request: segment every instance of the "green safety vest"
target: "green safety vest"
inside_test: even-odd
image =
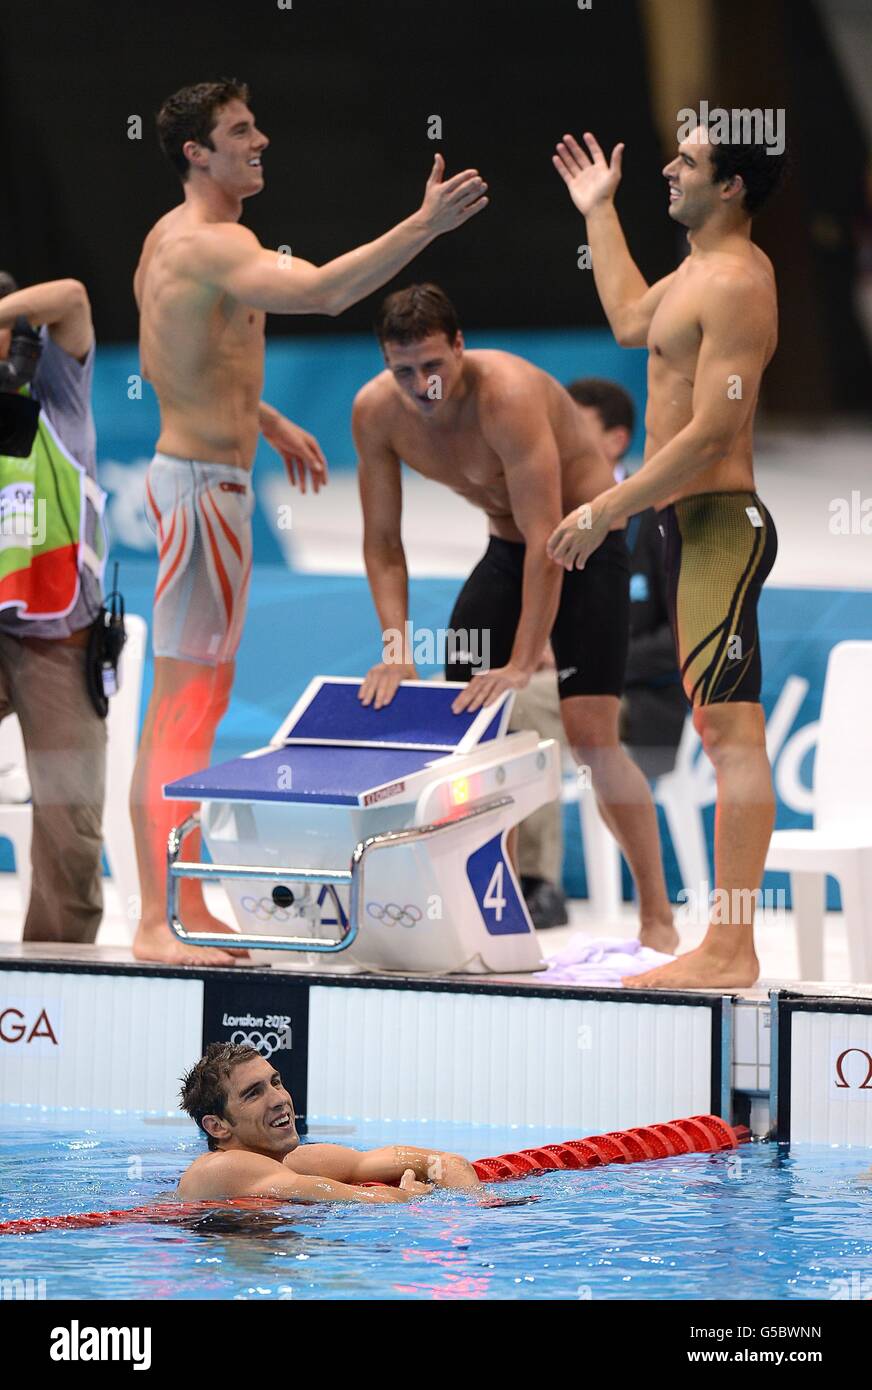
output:
[[[51,620],[65,617],[74,609],[80,594],[82,568],[88,568],[102,583],[107,547],[103,519],[107,495],[65,448],[44,412],[40,411],[33,447],[27,459],[0,454],[0,609],[17,608],[17,616],[25,620]]]

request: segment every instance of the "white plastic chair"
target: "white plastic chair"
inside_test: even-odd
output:
[[[619,918],[622,905],[621,853],[618,845],[599,813],[594,791],[579,781],[578,806],[588,895],[587,900],[598,920],[612,922]]]
[[[701,740],[693,724],[692,718],[689,714],[685,720],[673,770],[656,779],[653,792],[655,802],[663,807],[682,882],[682,887],[698,897],[700,904],[708,904],[710,891],[710,875],[709,858],[702,809],[716,800],[716,782],[714,768],[701,749]]]
[[[30,807],[30,786],[26,771],[23,739],[19,722],[15,715],[10,714],[0,724],[0,821],[0,837],[10,840],[13,847],[18,890],[25,908],[29,900],[31,875],[30,856],[32,819]]]
[[[142,683],[147,637],[147,624],[141,616],[127,614],[125,622],[128,638],[122,653],[119,670],[119,691],[110,701],[107,723],[107,773],[103,828],[104,846],[109,869],[130,927],[131,938],[139,913],[139,884],[134,842],[128,804],[131,779],[137,750]],[[32,816],[30,802],[0,805],[0,837],[11,840],[14,850],[17,882],[23,913],[27,910],[30,895],[31,875],[30,857]],[[25,754],[20,726],[16,716],[10,715],[0,723],[0,768],[24,768]],[[0,796],[3,779],[0,775]]]
[[[823,695],[814,770],[813,829],[777,831],[773,834],[765,868],[790,872],[793,913],[797,935],[800,976],[807,981],[824,979],[824,945],[825,875],[830,874],[839,881],[853,984],[872,981],[872,719],[870,713],[872,682],[872,642],[848,641],[836,644],[829,654]]]

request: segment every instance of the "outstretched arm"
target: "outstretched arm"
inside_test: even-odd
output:
[[[655,309],[674,276],[668,276],[649,287],[631,256],[614,204],[614,196],[621,179],[624,144],[617,144],[608,163],[600,146],[591,133],[585,132],[584,139],[587,149],[568,134],[558,144],[552,162],[566,185],[574,204],[585,218],[596,288],[617,342],[623,346],[644,346]]]
[[[33,328],[47,323],[52,340],[71,356],[80,359],[85,357],[93,344],[94,336],[89,299],[83,284],[75,279],[63,279],[34,285],[14,292],[0,299],[0,329],[11,327],[19,316],[26,317]]]
[[[293,255],[262,248],[253,233],[235,223],[206,228],[198,236],[198,261],[192,272],[250,307],[274,313],[320,313],[335,316],[382,286],[438,236],[459,227],[487,205],[486,186],[476,170],[466,170],[444,181],[444,159],[437,153],[420,209],[380,237],[319,267]]]

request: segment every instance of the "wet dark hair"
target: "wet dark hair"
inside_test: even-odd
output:
[[[195,141],[209,149],[214,149],[211,138],[218,114],[222,108],[235,99],[249,103],[249,87],[235,78],[221,78],[214,81],[195,84],[181,89],[166,99],[156,115],[158,137],[161,148],[185,183],[192,167],[182,150],[187,141]]]
[[[212,1114],[224,1119],[227,1099],[227,1081],[233,1068],[262,1056],[256,1049],[248,1044],[213,1043],[208,1046],[204,1055],[181,1079],[180,1101],[181,1107],[206,1135],[209,1149],[214,1151],[219,1147],[217,1141],[205,1131],[202,1122],[204,1116]]]
[[[632,398],[624,388],[616,383],[605,379],[591,377],[575,380],[567,388],[568,392],[578,404],[596,409],[605,430],[624,426],[632,436],[635,425],[635,408]]]
[[[781,154],[771,153],[771,146],[762,141],[733,144],[722,141],[712,142],[709,146],[711,154],[712,183],[726,182],[739,174],[744,184],[742,203],[749,216],[754,215],[773,193],[781,182],[787,166],[787,148]]]
[[[3,298],[10,294],[17,292],[19,287],[13,276],[9,272],[0,270],[0,298]]]
[[[440,287],[431,283],[410,286],[387,296],[380,306],[374,325],[375,332],[382,346],[389,341],[405,346],[423,339],[433,333],[444,332],[450,344],[454,344],[459,328],[458,317],[454,306]]]

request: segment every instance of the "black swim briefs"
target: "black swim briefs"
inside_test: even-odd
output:
[[[590,557],[582,570],[565,571],[559,608],[550,637],[557,668],[559,698],[590,695],[622,695],[629,634],[629,562],[623,532],[613,531]],[[454,650],[449,642],[445,668],[446,680],[469,681],[480,669],[502,667],[509,662],[521,612],[525,544],[491,537],[487,550],[466,581],[455,604],[450,621]]]

